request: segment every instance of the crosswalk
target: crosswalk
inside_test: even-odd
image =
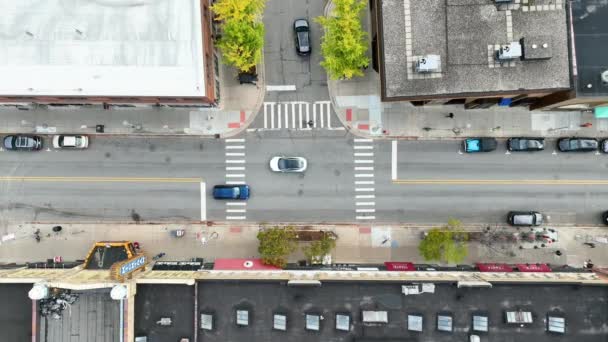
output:
[[[372,139],[354,139],[353,150],[354,148],[354,172],[355,194],[355,218],[358,220],[375,220],[375,191],[374,168],[374,147]]]
[[[293,101],[291,102],[264,102],[264,107],[263,111],[264,119],[264,125],[263,129],[270,130],[290,129],[295,130],[309,130],[321,128],[331,130],[344,130],[344,127],[336,123],[338,127],[332,127],[331,117],[332,113],[330,101],[303,102],[299,101]]]
[[[245,146],[245,139],[225,139],[225,146],[226,168],[226,184],[235,185],[245,184],[246,159]],[[227,201],[225,210],[226,214],[226,220],[246,220],[246,201]]]

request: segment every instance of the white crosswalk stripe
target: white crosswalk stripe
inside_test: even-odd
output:
[[[332,116],[331,101],[304,102],[300,101],[293,101],[291,102],[264,102],[263,111],[264,125],[263,129],[270,130],[290,129],[293,130],[310,130],[314,128],[321,128],[331,130],[344,130],[344,127],[332,127],[331,116]]]
[[[373,143],[373,139],[354,139],[353,151],[354,149],[353,159],[355,174],[354,172],[355,200],[355,216],[356,220],[376,220],[374,215],[376,211],[375,207],[376,201],[370,201],[370,199],[375,199],[374,163]],[[367,166],[361,166],[362,163]]]
[[[245,139],[226,139],[225,151],[226,161],[225,173],[226,180],[225,184],[232,185],[242,185],[246,184],[245,179],[246,174],[244,173],[247,168],[243,165],[246,163],[245,156]],[[226,215],[226,220],[246,220],[246,202],[226,202],[226,207],[225,211]],[[233,164],[244,164],[237,166]]]

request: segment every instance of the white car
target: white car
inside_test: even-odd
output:
[[[55,135],[53,138],[53,147],[57,149],[67,148],[74,149],[84,149],[88,147],[89,141],[88,136],[80,135]]]
[[[301,157],[295,157],[275,156],[270,161],[270,167],[272,171],[279,172],[304,172],[307,167],[307,162],[305,158]]]

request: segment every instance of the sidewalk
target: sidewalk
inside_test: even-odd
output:
[[[60,233],[52,233],[52,225],[9,225],[2,234],[15,234],[13,240],[4,240],[0,246],[0,259],[2,263],[44,261],[55,256],[62,256],[65,261],[84,259],[91,246],[97,241],[137,241],[148,256],[166,252],[165,260],[188,260],[194,257],[201,257],[209,261],[219,258],[258,258],[256,235],[259,229],[259,225],[219,225],[210,227],[198,225],[156,225],[60,224],[63,228]],[[608,266],[608,243],[601,243],[608,238],[605,228],[573,228],[559,227],[558,240],[549,247],[534,249],[529,243],[519,250],[519,244],[503,245],[496,243],[485,245],[473,242],[469,243],[469,255],[463,263],[488,262],[503,262],[512,263],[523,262],[581,266],[585,260],[590,259],[598,266]],[[306,228],[332,230],[339,236],[336,248],[332,254],[333,263],[382,263],[386,261],[405,261],[424,263],[417,250],[422,232],[428,229],[397,226],[346,226],[326,225]],[[177,228],[186,229],[186,235],[181,238],[171,237],[170,231]],[[37,228],[41,231],[41,242],[37,243],[32,235]],[[290,257],[293,262],[304,258],[300,251]],[[584,242],[595,242],[596,248],[589,248]],[[562,256],[554,254],[559,249]],[[207,243],[200,242],[203,237]]]
[[[44,134],[67,133],[96,134],[96,125],[104,125],[104,134],[155,135],[191,135],[214,136],[218,134],[223,137],[233,136],[240,133],[252,122],[262,105],[265,92],[264,64],[262,60],[258,69],[259,77],[257,85],[247,84],[240,85],[237,79],[237,70],[222,64],[220,68],[220,99],[218,108],[183,108],[139,106],[111,106],[106,110],[102,105],[88,106],[58,106],[33,105],[27,110],[10,107],[0,107],[0,133],[31,133]]]
[[[422,107],[416,107],[407,102],[381,102],[380,87],[380,75],[369,66],[363,77],[347,80],[328,80],[329,95],[335,111],[344,126],[355,135],[364,137],[426,139],[451,139],[469,136],[507,137],[516,136],[556,137],[563,136],[589,136],[593,137],[608,136],[608,120],[596,120],[593,114],[577,111],[566,112],[562,111],[530,111],[524,107],[501,107],[495,106],[488,109],[465,110],[463,105],[429,105]],[[369,32],[370,22],[370,12],[364,10],[363,29]],[[450,113],[454,114],[453,120],[446,116]],[[326,15],[332,6],[328,5],[326,9]],[[371,62],[370,49],[368,53]]]

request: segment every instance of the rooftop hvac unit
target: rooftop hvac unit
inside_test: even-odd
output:
[[[419,59],[418,60],[415,65],[415,71],[418,73],[423,73],[440,72],[441,68],[441,60],[439,55],[426,55]]]
[[[522,58],[522,50],[520,42],[512,42],[507,45],[504,45],[497,51],[496,56],[497,60],[502,61],[507,61]]]

